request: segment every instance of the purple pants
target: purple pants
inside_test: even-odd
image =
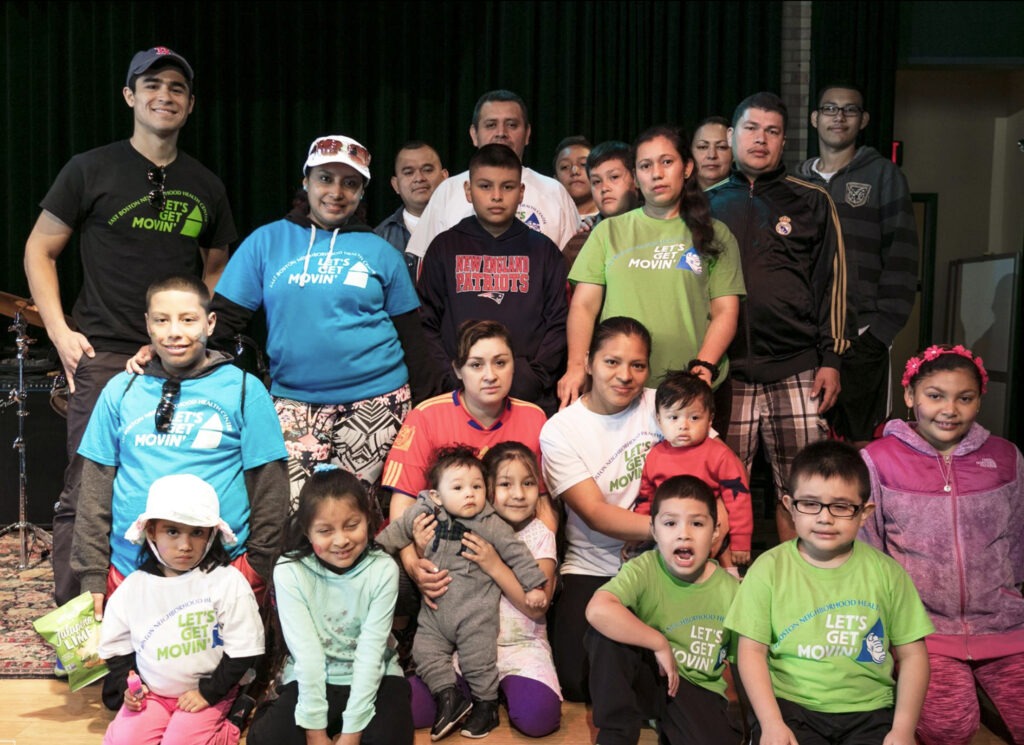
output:
[[[544,684],[521,676],[509,675],[500,681],[499,688],[506,702],[510,723],[523,734],[532,737],[543,737],[557,730],[560,726],[561,712],[561,702],[558,695]],[[408,678],[412,692],[411,696],[414,728],[423,728],[432,726],[436,710],[434,699],[426,685],[417,675]],[[469,688],[459,675],[458,684],[466,698],[470,698]]]

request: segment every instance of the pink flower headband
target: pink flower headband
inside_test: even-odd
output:
[[[950,347],[939,345],[932,345],[925,350],[921,356],[911,358],[907,361],[901,381],[901,384],[905,387],[909,386],[911,381],[918,373],[925,362],[930,362],[945,354],[956,354],[970,360],[977,368],[982,382],[981,389],[982,394],[986,392],[989,378],[981,357],[975,357],[972,352],[962,345]]]

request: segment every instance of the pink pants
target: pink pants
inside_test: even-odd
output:
[[[131,712],[123,706],[109,726],[103,740],[103,745],[192,745],[237,745],[240,738],[240,731],[235,725],[227,721],[226,717],[238,692],[236,687],[217,704],[201,711],[192,713],[177,709],[177,698],[159,696],[151,692],[146,695],[146,707],[141,712]]]
[[[918,739],[925,745],[969,745],[980,726],[980,709],[976,687],[976,681],[992,701],[1015,742],[1024,744],[1024,652],[1004,657],[978,661],[966,661],[929,653],[930,679],[917,731]]]

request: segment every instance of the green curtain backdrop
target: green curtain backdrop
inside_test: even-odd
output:
[[[861,136],[861,143],[875,148],[885,157],[889,157],[894,136],[895,80],[899,50],[899,3],[888,0],[884,2],[857,0],[845,2],[814,2],[812,8],[812,58],[810,84],[811,108],[816,107],[818,89],[834,81],[846,81],[860,86],[864,91],[867,108],[871,116],[869,124]],[[818,155],[816,131],[809,129],[809,156]]]
[[[78,2],[6,2],[2,10],[3,73],[3,232],[0,290],[28,294],[21,263],[24,241],[38,213],[38,202],[63,164],[74,154],[130,135],[131,119],[121,95],[127,65],[134,51],[162,43],[185,55],[195,68],[196,109],[181,138],[181,146],[219,174],[226,184],[241,236],[283,214],[298,183],[305,147],[318,134],[345,133],[368,145],[375,158],[367,203],[372,224],[398,205],[388,183],[394,151],[409,138],[433,142],[453,174],[463,169],[472,149],[467,133],[473,103],[482,91],[503,86],[521,94],[529,105],[534,136],[525,156],[527,164],[548,174],[555,144],[567,134],[584,133],[595,142],[612,137],[631,140],[643,127],[666,120],[691,125],[707,114],[728,113],[746,93],[779,87],[781,2],[291,2]],[[60,262],[62,291],[68,308],[81,282],[74,248]]]

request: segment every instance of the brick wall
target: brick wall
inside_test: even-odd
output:
[[[808,103],[810,96],[811,22],[811,0],[788,0],[783,3],[782,44],[781,96],[788,108],[789,116],[784,162],[790,172],[795,171],[796,166],[807,157],[807,148],[809,112]]]

